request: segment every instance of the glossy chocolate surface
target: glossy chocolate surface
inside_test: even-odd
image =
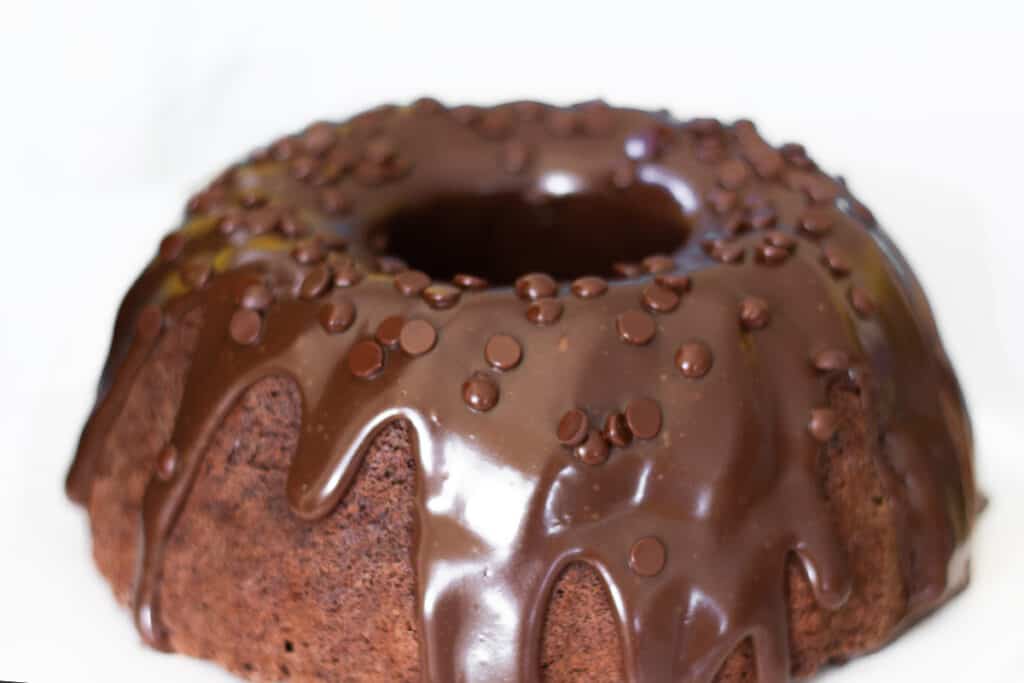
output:
[[[294,514],[312,520],[328,515],[345,494],[373,437],[394,419],[410,423],[418,458],[416,570],[423,674],[427,681],[537,681],[540,630],[551,586],[567,563],[586,561],[603,577],[618,617],[628,680],[708,683],[737,643],[752,638],[760,682],[774,683],[790,677],[783,575],[787,556],[797,555],[822,607],[839,608],[850,591],[850,574],[831,525],[816,466],[823,443],[843,428],[826,402],[830,383],[841,380],[864,386],[864,405],[888,443],[890,494],[898,501],[904,550],[924,579],[910,586],[909,625],[966,582],[966,544],[975,515],[971,439],[964,403],[921,290],[900,254],[843,184],[821,173],[800,147],[767,145],[749,122],[690,121],[592,103],[562,110],[533,103],[447,109],[428,99],[407,107],[383,107],[341,124],[316,124],[233,167],[192,200],[182,227],[170,236],[124,300],[97,402],[67,481],[71,497],[85,502],[109,430],[138,371],[164,330],[201,308],[202,326],[172,437],[144,494],[143,551],[134,604],[139,629],[152,646],[169,647],[158,604],[164,544],[190,491],[212,435],[243,392],[264,376],[290,377],[302,393],[302,429],[286,490]]]

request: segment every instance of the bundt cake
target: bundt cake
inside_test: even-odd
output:
[[[825,175],[799,144],[771,146],[749,121],[688,120],[593,102],[562,108],[531,102],[447,108],[431,98],[405,106],[383,106],[341,123],[318,122],[232,165],[189,201],[182,225],[166,237],[120,307],[108,361],[67,482],[69,496],[89,509],[96,561],[150,646],[211,659],[253,681],[587,682],[779,683],[882,646],[965,586],[975,505],[970,427],[962,396],[925,298],[906,262],[843,180]]]

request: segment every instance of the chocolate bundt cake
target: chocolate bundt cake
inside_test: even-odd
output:
[[[319,122],[234,164],[191,200],[181,226],[167,237],[122,303],[100,390],[66,483],[71,497],[89,509],[96,562],[152,647],[208,658],[252,680],[475,682],[538,681],[779,683],[881,647],[965,586],[975,506],[970,426],[960,390],[921,289],[903,258],[842,180],[825,175],[800,145],[770,146],[748,120],[727,124],[587,103],[563,109],[532,102],[450,108],[424,98],[407,107],[380,107],[339,124]]]

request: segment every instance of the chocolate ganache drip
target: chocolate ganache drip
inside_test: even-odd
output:
[[[174,428],[144,494],[142,547],[133,608],[141,634],[155,648],[172,647],[159,607],[164,545],[199,474],[211,437],[243,393],[263,377],[287,377],[301,393],[301,432],[287,478],[287,498],[295,515],[312,521],[331,514],[350,486],[374,437],[396,419],[410,425],[418,471],[414,552],[423,677],[430,681],[537,681],[541,629],[552,586],[568,563],[587,562],[605,582],[618,620],[628,681],[709,683],[736,645],[751,640],[761,683],[787,681],[791,671],[783,584],[787,559],[796,556],[823,608],[840,609],[850,592],[850,573],[829,512],[819,469],[822,449],[844,426],[827,397],[835,381],[854,385],[886,441],[888,491],[899,504],[903,552],[923,578],[909,585],[908,625],[958,590],[966,580],[966,547],[974,512],[971,439],[964,403],[920,287],[869,212],[797,146],[770,147],[747,121],[686,120],[592,103],[561,109],[533,103],[447,109],[430,99],[405,107],[382,107],[340,124],[317,123],[232,167],[190,201],[184,224],[168,236],[123,303],[96,407],[83,432],[67,487],[74,500],[87,502],[108,433],[160,335],[195,311],[202,319]]]

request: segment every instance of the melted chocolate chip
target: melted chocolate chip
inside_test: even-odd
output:
[[[491,410],[498,403],[499,391],[496,382],[488,375],[481,373],[477,373],[464,382],[462,389],[463,401],[475,412],[485,412]]]
[[[421,294],[421,298],[432,308],[438,310],[445,310],[453,307],[460,301],[462,290],[452,285],[441,283],[434,283],[425,288]]]
[[[835,214],[832,209],[825,207],[809,207],[803,213],[800,218],[799,224],[801,229],[809,235],[817,237],[825,235],[832,229],[835,219]]]
[[[826,442],[831,439],[838,429],[839,421],[838,415],[834,410],[827,408],[812,409],[810,420],[808,424],[808,431],[814,439],[820,442]]]
[[[796,239],[790,235],[776,230],[765,232],[763,240],[766,245],[784,249],[791,251],[796,248]]]
[[[534,324],[540,326],[550,325],[558,321],[561,317],[563,309],[563,305],[558,301],[550,298],[545,298],[534,301],[528,308],[526,314],[527,319]]]
[[[585,440],[574,449],[574,456],[581,462],[587,465],[592,466],[600,465],[607,461],[609,453],[608,444],[597,430],[590,430]]]
[[[645,537],[636,541],[631,548],[629,558],[629,565],[632,571],[641,577],[654,577],[663,570],[666,560],[666,553],[664,545],[657,537]]]
[[[461,273],[453,276],[453,283],[458,287],[465,290],[472,290],[477,291],[485,289],[489,286],[486,279],[477,276]]]
[[[707,344],[702,341],[692,341],[684,344],[678,349],[675,358],[675,365],[686,378],[697,379],[705,376],[711,369],[713,362],[713,355]]]
[[[321,262],[325,257],[325,252],[322,242],[316,239],[307,239],[297,244],[292,252],[293,258],[300,264],[308,265]]]
[[[662,425],[662,416],[660,407],[657,401],[649,398],[640,398],[632,401],[628,404],[624,412],[627,424],[635,438],[647,440],[654,438],[660,430]]]
[[[270,291],[265,285],[256,283],[248,286],[241,295],[239,303],[244,308],[259,311],[263,311],[267,309],[273,301],[273,297]]]
[[[300,288],[300,297],[308,300],[317,298],[326,292],[329,288],[332,282],[333,273],[329,267],[324,264],[320,264],[312,269],[305,277]]]
[[[764,328],[769,323],[770,317],[770,312],[767,302],[761,298],[753,297],[748,297],[741,302],[740,307],[740,321],[743,328],[747,330],[755,330]]]
[[[353,206],[353,201],[343,192],[339,189],[334,187],[321,190],[318,195],[318,203],[323,210],[331,215],[340,216],[351,213]]]
[[[517,295],[521,298],[529,300],[535,300],[554,296],[557,292],[557,284],[551,276],[541,273],[533,273],[523,276],[516,280],[515,287]]]
[[[778,265],[787,260],[790,255],[789,250],[771,245],[761,245],[756,250],[756,257],[758,262],[767,265]]]
[[[585,412],[575,408],[566,412],[559,421],[556,431],[557,437],[561,444],[568,447],[575,447],[581,444],[586,438],[590,429],[589,420]]]
[[[611,413],[605,419],[603,426],[602,435],[611,445],[622,448],[627,446],[631,443],[633,436],[626,419],[624,415],[620,413]]]
[[[655,282],[659,285],[680,294],[687,292],[690,288],[692,283],[690,277],[686,275],[679,275],[672,274],[668,275],[660,275],[655,278]]]
[[[248,309],[238,309],[231,317],[229,325],[229,332],[232,339],[237,343],[241,345],[251,345],[256,343],[260,338],[262,330],[262,316],[256,311]]]
[[[334,277],[334,284],[341,288],[351,287],[359,283],[363,278],[363,273],[352,261],[344,261],[335,268]]]
[[[655,312],[664,313],[670,312],[676,309],[680,302],[680,296],[673,290],[656,283],[652,283],[645,287],[642,293],[642,302],[647,309]]]
[[[671,257],[659,254],[646,257],[642,260],[642,265],[645,271],[652,274],[657,274],[666,273],[675,270],[676,266],[675,261]]]
[[[835,278],[841,278],[847,276],[850,272],[850,268],[845,258],[839,250],[829,245],[822,245],[821,262]]]
[[[628,278],[636,277],[643,274],[645,271],[641,264],[626,262],[617,262],[612,265],[613,270],[619,277]]]
[[[619,315],[616,322],[618,333],[623,340],[633,345],[645,345],[655,336],[656,326],[654,319],[648,314],[639,310],[629,310]]]
[[[355,317],[355,307],[346,297],[322,304],[319,311],[318,318],[321,325],[328,334],[335,334],[343,332],[350,327]]]
[[[158,479],[165,482],[170,480],[176,472],[178,460],[178,450],[171,444],[167,444],[160,452],[157,457],[155,471]]]
[[[571,290],[575,296],[582,299],[586,299],[598,297],[606,292],[608,288],[607,282],[602,278],[594,276],[588,276],[579,278],[572,283]]]
[[[348,365],[351,372],[354,376],[365,379],[371,378],[378,374],[384,367],[384,349],[376,342],[364,339],[356,343],[349,352],[348,359]]]
[[[394,283],[395,288],[401,293],[406,296],[417,296],[431,284],[431,280],[429,276],[422,272],[417,270],[406,270],[395,276]]]
[[[865,290],[857,285],[854,285],[849,288],[848,297],[851,305],[859,317],[866,318],[872,316],[875,311],[875,305],[873,301]]]
[[[404,327],[405,320],[402,316],[396,315],[385,318],[378,326],[375,335],[379,343],[388,348],[394,348],[398,345],[402,328]]]
[[[822,372],[841,371],[847,370],[850,366],[850,356],[844,351],[836,349],[827,349],[817,352],[812,358],[812,364],[814,368]]]
[[[433,348],[437,340],[437,333],[435,329],[430,323],[423,320],[411,320],[402,327],[399,339],[399,344],[403,351],[412,356],[419,356],[425,354]]]
[[[393,275],[408,270],[408,266],[403,260],[393,256],[385,255],[377,256],[376,262],[377,268],[380,272]]]
[[[750,176],[750,172],[748,167],[742,160],[736,159],[731,159],[721,163],[718,169],[718,181],[726,190],[735,190],[742,186]]]
[[[520,363],[522,356],[522,347],[516,339],[508,335],[498,334],[491,337],[485,346],[484,356],[487,362],[494,368],[505,371],[513,369]]]

